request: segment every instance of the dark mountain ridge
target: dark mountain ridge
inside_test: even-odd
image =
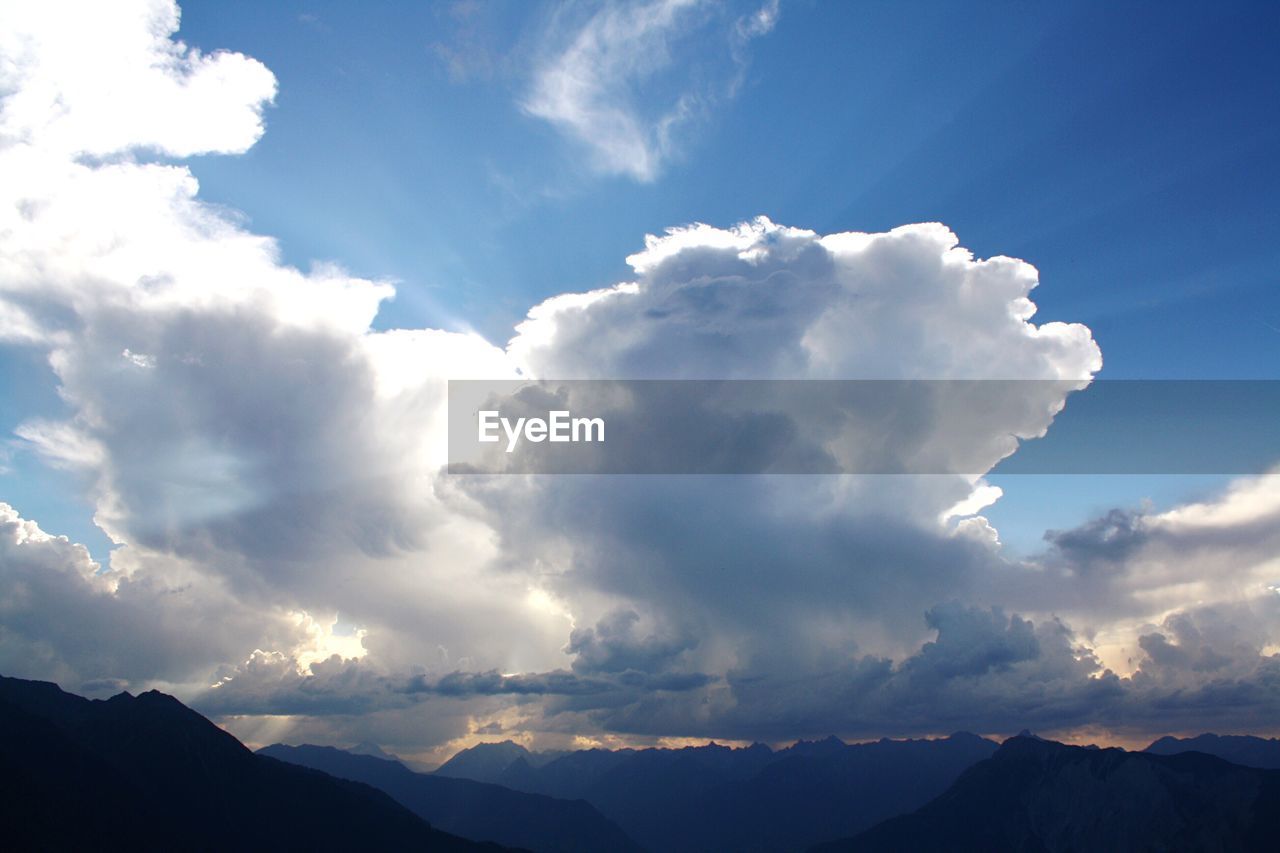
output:
[[[1244,851],[1273,849],[1280,826],[1280,772],[1243,767],[1198,752],[1167,756],[1121,750],[1074,747],[1026,736],[1008,739],[992,757],[969,768],[946,792],[912,814],[892,818],[852,838],[815,847],[815,853],[842,851],[1066,851]]]
[[[1267,769],[1280,769],[1280,739],[1241,735],[1220,735],[1208,733],[1191,738],[1162,737],[1147,747],[1145,752],[1162,755],[1170,755],[1188,752],[1198,752],[1215,756],[1239,765]]]
[[[200,849],[272,850],[413,849],[440,851],[499,851],[498,845],[478,844],[437,830],[378,790],[251,753],[235,738],[171,697],[153,690],[135,697],[124,692],[107,700],[90,700],[64,692],[54,684],[0,677],[0,816],[7,850],[149,850]]]

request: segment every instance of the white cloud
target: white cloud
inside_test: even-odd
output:
[[[39,419],[31,419],[18,426],[14,433],[21,439],[33,446],[41,456],[56,467],[75,469],[95,469],[106,461],[106,449],[85,431],[78,429],[72,424],[55,422]]]
[[[71,154],[108,155],[139,147],[177,156],[211,152],[241,152],[248,149],[263,133],[262,108],[275,94],[275,77],[260,62],[236,53],[203,54],[171,39],[179,24],[177,5],[166,0],[120,4],[83,1],[9,4],[0,38],[0,89],[5,99],[0,135],[7,143],[27,144]]]
[[[197,197],[197,182],[185,166],[135,162],[132,151],[157,148],[169,154],[241,150],[258,137],[262,105],[274,90],[269,71],[234,53],[200,57],[167,40],[178,20],[173,4],[135,3],[24,13],[5,20],[6,38],[24,49],[6,53],[7,96],[0,125],[13,131],[0,144],[0,328],[22,332],[5,336],[45,350],[72,416],[64,422],[27,420],[17,433],[46,459],[87,474],[97,522],[118,545],[105,578],[115,585],[94,599],[98,621],[130,620],[130,627],[43,646],[60,662],[48,673],[184,684],[207,684],[212,663],[234,666],[258,649],[304,664],[337,648],[345,655],[367,649],[387,665],[410,665],[441,646],[465,649],[448,657],[449,666],[551,668],[563,661],[563,620],[526,605],[527,580],[486,571],[494,550],[491,533],[437,489],[437,470],[443,458],[444,379],[453,374],[511,375],[505,354],[475,336],[427,330],[372,333],[368,325],[393,288],[323,266],[306,273],[279,263],[276,245]],[[167,653],[105,663],[100,637],[162,636],[171,620],[188,624],[190,642],[157,642]],[[61,619],[83,596],[54,576],[26,619]],[[340,615],[362,641],[315,635],[314,625]],[[120,599],[150,589],[155,609],[138,613]],[[120,111],[104,115],[96,100],[102,92],[117,92]],[[206,606],[214,625],[184,608]],[[8,672],[41,671],[10,663]]]
[[[597,171],[628,176],[640,181],[652,181],[678,150],[680,136],[689,124],[717,101],[734,93],[739,83],[747,41],[770,32],[779,18],[778,0],[772,0],[733,21],[703,0],[643,0],[639,2],[602,4],[586,21],[567,23],[568,11],[563,9],[552,26],[550,54],[535,67],[531,89],[521,105],[529,115],[545,120],[588,151]],[[719,50],[729,67],[711,70],[708,66]]]
[[[737,21],[736,26],[740,38],[745,41],[769,33],[776,26],[780,13],[780,0],[768,0],[762,6]]]
[[[1091,637],[1105,663],[1122,673],[1136,669],[1146,653],[1139,639],[1186,615],[1230,612],[1255,630],[1255,652],[1280,641],[1273,588],[1280,576],[1280,472],[1239,479],[1214,498],[1160,512],[1116,509],[1074,529],[1046,534],[1052,549],[1036,572],[1016,574],[1004,590],[1005,599],[1025,604],[1052,595],[1054,609]]]
[[[727,229],[697,223],[646,238],[645,250],[627,258],[638,280],[589,294],[556,297],[533,308],[507,349],[526,374],[559,378],[738,378],[1011,379],[1086,380],[1101,367],[1101,355],[1086,326],[1056,322],[1038,326],[1029,321],[1035,308],[1027,296],[1038,283],[1034,266],[1005,256],[977,261],[948,228],[936,223],[903,226],[883,234],[846,233],[826,235],[779,225],[763,217]]]

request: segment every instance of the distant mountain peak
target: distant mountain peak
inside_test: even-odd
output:
[[[363,755],[393,761],[399,761],[398,757],[384,750],[376,743],[369,741],[363,741],[345,750],[346,752],[357,755]]]
[[[984,740],[981,736],[969,731],[960,730],[951,733],[947,738],[949,740],[973,741]]]
[[[800,740],[782,751],[796,755],[823,755],[841,752],[847,748],[848,744],[835,735],[830,735],[820,740]]]
[[[473,779],[477,781],[498,782],[505,771],[521,758],[528,759],[531,754],[525,747],[511,740],[479,743],[457,753],[434,772],[439,775]]]
[[[1034,733],[1030,730],[1025,728],[1005,741],[1017,740],[1034,741],[1044,743],[1052,743],[1060,745],[1059,742],[1045,739]]]

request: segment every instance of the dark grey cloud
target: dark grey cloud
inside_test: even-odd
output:
[[[1214,636],[1227,614],[1219,611],[1179,614],[1159,633],[1144,636],[1147,655],[1133,675],[1121,676],[1106,669],[1068,625],[1053,619],[1036,622],[998,610],[949,603],[933,608],[923,616],[935,636],[902,660],[853,653],[783,672],[765,657],[730,670],[724,680],[693,672],[647,673],[632,669],[586,676],[567,670],[506,675],[496,672],[455,672],[442,675],[393,676],[374,672],[361,662],[334,660],[316,664],[306,677],[281,667],[270,680],[262,672],[244,671],[200,699],[198,706],[210,713],[341,715],[498,697],[524,705],[530,718],[544,731],[589,729],[641,737],[680,735],[777,741],[835,733],[848,737],[928,734],[963,729],[986,732],[1087,728],[1140,735],[1157,731],[1182,731],[1216,721],[1223,730],[1268,730],[1280,697],[1280,658],[1230,636]]]
[[[552,699],[571,701],[575,707],[616,707],[635,702],[639,697],[656,693],[683,692],[702,688],[716,680],[710,675],[691,672],[648,673],[630,669],[605,674],[583,675],[566,669],[537,673],[504,674],[497,671],[401,674],[390,673],[360,661],[336,657],[313,663],[305,674],[298,671],[292,661],[281,656],[259,655],[193,700],[197,709],[217,715],[297,714],[319,716],[359,714],[406,707],[429,700],[465,700],[481,697],[498,697],[521,701]]]
[[[630,670],[647,673],[667,670],[685,652],[696,645],[696,639],[688,633],[646,633],[640,627],[640,617],[634,610],[618,610],[606,615],[593,627],[575,629],[570,635],[566,651],[574,657],[573,668],[576,673],[623,673]]]
[[[1149,534],[1143,525],[1144,513],[1117,508],[1076,528],[1068,530],[1050,530],[1045,533],[1044,539],[1072,566],[1084,570],[1103,564],[1115,564],[1130,556],[1148,540]]]

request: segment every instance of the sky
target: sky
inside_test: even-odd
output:
[[[992,450],[981,478],[452,478],[440,471],[445,380],[455,378],[946,378],[1275,379],[1280,333],[1277,11],[1269,4],[1141,4],[708,2],[346,4],[136,1],[103,8],[14,7],[0,21],[0,502],[0,670],[100,695],[158,687],[175,693],[249,741],[372,741],[430,762],[482,737],[551,746],[666,742],[1035,730],[1112,741],[1211,728],[1270,732],[1277,705],[1280,481],[1274,475],[991,475],[1002,455]],[[939,442],[987,447],[987,434],[953,435],[954,424],[920,423]]]

